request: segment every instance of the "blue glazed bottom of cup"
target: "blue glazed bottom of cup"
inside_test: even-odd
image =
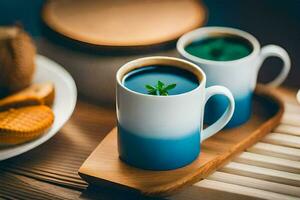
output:
[[[249,93],[249,94],[242,97],[237,98],[237,97],[234,98],[235,102],[235,110],[231,119],[225,127],[226,128],[231,128],[236,127],[245,123],[249,120],[251,116],[252,106],[252,101],[253,93]],[[219,95],[218,95],[211,97],[208,101],[205,107],[205,113],[204,122],[210,125],[220,118],[221,116],[225,111],[229,103],[227,98],[223,96]]]
[[[169,170],[179,168],[191,163],[197,158],[200,152],[200,137],[199,130],[189,134],[184,137],[173,139],[166,139],[148,138],[139,136],[124,129],[118,125],[118,147],[120,159],[130,165],[140,168],[150,170]]]

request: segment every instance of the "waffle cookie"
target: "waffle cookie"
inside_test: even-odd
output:
[[[16,109],[11,109],[4,112],[0,112],[0,144],[19,144],[33,139],[38,137],[46,131],[53,123],[54,119],[54,115],[52,111],[49,107],[42,105],[36,106],[29,106]]]
[[[16,108],[33,105],[46,105],[50,106],[53,104],[55,93],[55,91],[53,83],[41,83],[37,84],[33,84],[29,87],[9,96],[2,99],[0,99],[0,111],[4,111],[9,109],[12,108]]]

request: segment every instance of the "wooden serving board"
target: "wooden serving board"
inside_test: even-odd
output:
[[[175,1],[171,0],[149,1],[123,0],[106,1],[84,0],[86,1],[63,0],[57,1],[53,0],[46,3],[43,12],[43,19],[50,28],[63,35],[74,40],[93,45],[108,46],[117,46],[126,47],[152,45],[163,43],[175,40],[183,34],[204,24],[206,20],[206,10],[201,2],[194,0],[187,0]]]
[[[284,109],[282,101],[269,89],[263,86],[258,86],[256,90],[253,105],[253,113],[251,119],[245,124],[239,127],[232,129],[228,129],[221,131],[214,136],[203,142],[201,153],[197,159],[188,166],[174,170],[164,171],[156,171],[144,170],[132,167],[119,160],[117,148],[117,129],[115,128],[108,134],[82,165],[79,170],[79,175],[85,180],[90,183],[101,184],[106,184],[131,188],[139,191],[144,194],[155,196],[165,196],[185,186],[190,185],[205,178],[210,174],[225,164],[237,154],[249,147],[261,139],[275,127],[280,122]]]

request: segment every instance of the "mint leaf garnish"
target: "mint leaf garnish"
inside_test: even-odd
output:
[[[171,84],[167,85],[161,81],[158,81],[156,85],[154,86],[149,85],[145,85],[145,87],[148,91],[148,94],[152,95],[163,96],[167,96],[170,94],[167,92],[175,88],[176,86],[176,84]]]

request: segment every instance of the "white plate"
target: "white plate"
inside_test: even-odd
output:
[[[54,83],[55,87],[55,98],[54,103],[52,108],[55,115],[55,119],[53,124],[51,128],[45,133],[40,137],[34,140],[20,145],[12,146],[0,147],[0,160],[2,160],[13,157],[28,151],[40,145],[49,139],[56,134],[59,130],[67,121],[70,117],[75,107],[77,97],[77,93],[76,86],[74,81],[68,72],[62,67],[56,63],[49,59],[41,55],[37,55],[36,60],[36,70],[33,82],[37,83],[50,81]]]

